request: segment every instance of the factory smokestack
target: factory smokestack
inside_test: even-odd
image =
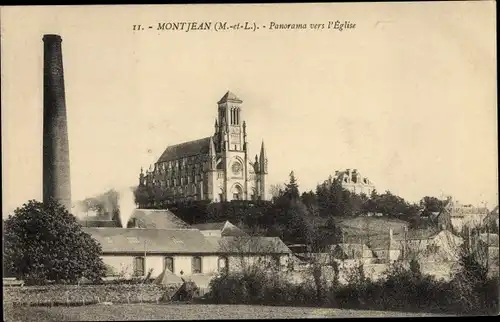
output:
[[[43,138],[43,199],[45,203],[51,198],[55,199],[69,211],[71,211],[71,192],[68,136],[63,68],[62,53],[61,44],[62,40],[59,35],[50,34],[43,36],[44,48],[44,75]]]

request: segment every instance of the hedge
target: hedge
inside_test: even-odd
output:
[[[155,303],[165,299],[170,299],[175,293],[179,289],[180,285],[134,284],[102,284],[100,285],[54,285],[4,288],[4,303],[7,304],[29,306],[69,306],[95,304],[103,302],[122,303]]]

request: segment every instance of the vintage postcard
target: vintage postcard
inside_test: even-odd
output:
[[[496,20],[495,1],[286,4],[216,4],[89,6],[0,6],[2,161],[2,220],[4,311],[7,320],[92,320],[305,318],[473,315],[497,315],[499,278]]]

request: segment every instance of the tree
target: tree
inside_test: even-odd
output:
[[[282,184],[272,184],[270,187],[270,194],[273,201],[274,201],[282,196],[284,189]]]
[[[317,202],[315,193],[312,191],[308,191],[310,192],[303,192],[301,196],[301,199],[304,204],[310,209],[311,209],[317,205]]]
[[[105,266],[100,258],[101,246],[88,234],[84,232],[74,216],[54,200],[44,203],[31,200],[16,210],[5,222],[4,251],[4,264],[8,270],[13,272],[15,276],[29,283],[41,284],[49,280],[59,282],[76,282],[83,277],[93,281],[99,281],[105,274]]]
[[[293,171],[291,171],[290,176],[289,183],[285,185],[285,189],[284,194],[288,199],[298,199],[300,196],[297,181]]]
[[[427,196],[426,196],[420,201],[420,205],[423,209],[423,213],[421,213],[425,216],[429,216],[433,213],[440,213],[444,208],[446,201],[447,200],[441,200],[435,197]]]

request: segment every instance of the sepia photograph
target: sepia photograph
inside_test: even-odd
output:
[[[496,1],[344,2],[340,3],[18,6],[0,6],[3,312],[5,321],[81,321],[267,319],[480,316],[499,315],[499,230],[496,27]]]

